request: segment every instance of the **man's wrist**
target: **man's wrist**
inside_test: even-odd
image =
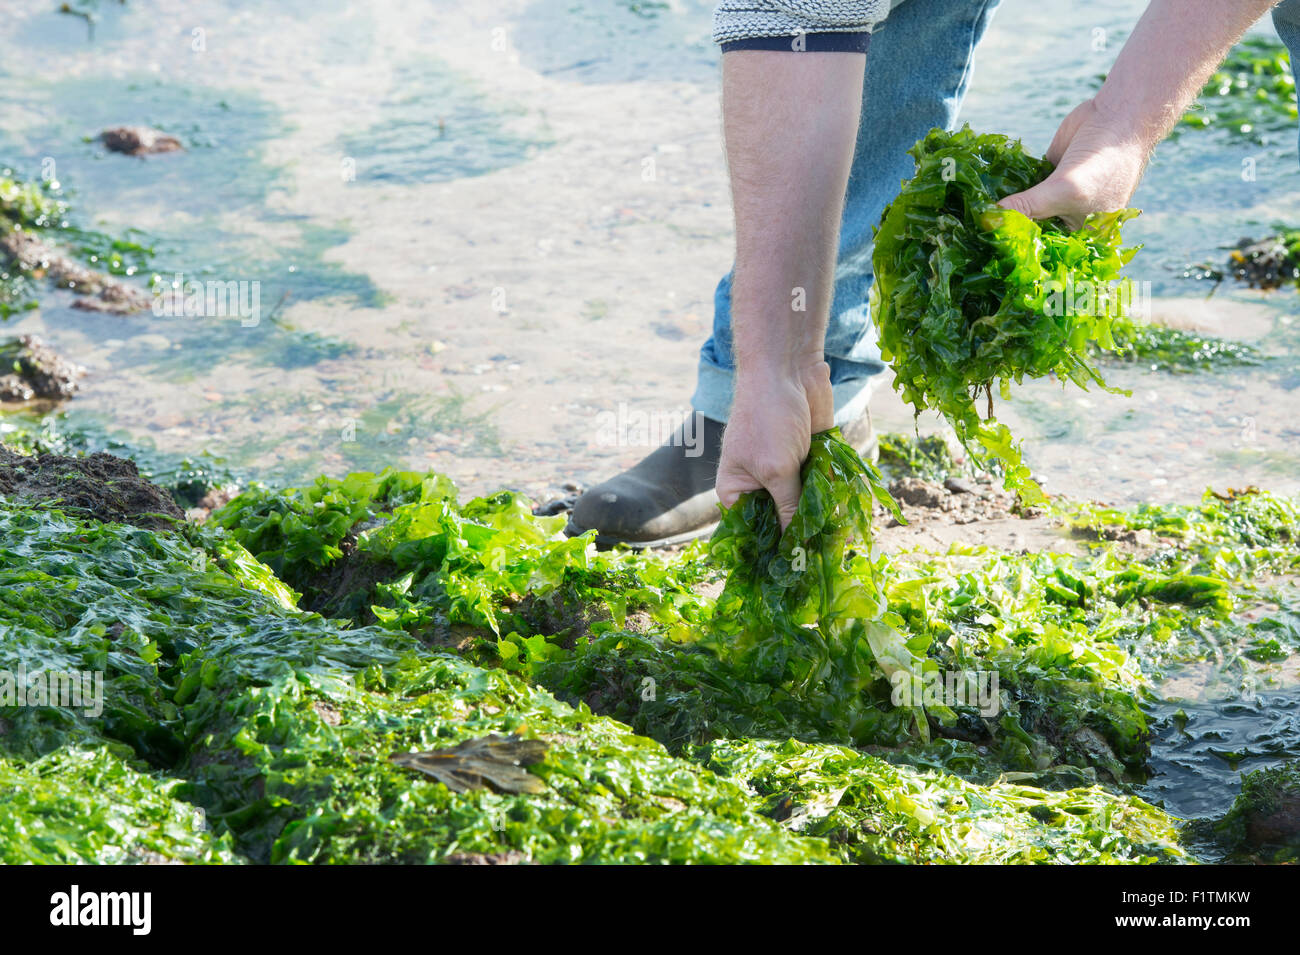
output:
[[[1114,135],[1116,146],[1132,146],[1148,155],[1165,135],[1172,124],[1164,110],[1156,116],[1143,116],[1132,106],[1132,101],[1118,95],[1112,99],[1104,87],[1090,102],[1097,122]]]
[[[736,383],[738,388],[752,384],[759,387],[769,386],[774,382],[786,382],[804,384],[815,372],[818,365],[825,359],[819,355],[812,359],[800,358],[763,358],[737,362],[735,374]]]

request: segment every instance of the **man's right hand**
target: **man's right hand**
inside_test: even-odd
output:
[[[834,427],[834,407],[828,363],[821,361],[802,372],[768,375],[746,371],[738,372],[730,416],[724,432],[716,489],[723,506],[732,507],[742,493],[766,488],[774,500],[783,530],[793,518],[801,492],[800,471],[810,449],[811,435]]]

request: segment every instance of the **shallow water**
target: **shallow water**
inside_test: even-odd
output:
[[[238,469],[283,483],[391,464],[444,470],[470,493],[509,486],[543,497],[569,481],[589,484],[640,458],[648,448],[602,446],[599,415],[623,406],[669,417],[687,408],[697,349],[708,333],[713,285],[730,264],[731,222],[719,135],[716,52],[708,40],[710,3],[693,0],[507,0],[489,5],[442,2],[143,0],[103,4],[92,37],[83,20],[57,13],[55,0],[11,0],[0,44],[0,162],[32,176],[51,158],[83,222],[114,232],[138,227],[158,246],[154,269],[166,276],[260,283],[261,320],[247,328],[236,318],[107,317],[71,310],[67,294],[48,294],[41,311],[10,320],[8,332],[37,331],[92,372],[66,423],[182,454],[207,449]],[[1207,484],[1300,492],[1300,295],[1202,286],[1181,276],[1188,262],[1223,259],[1220,246],[1300,218],[1300,175],[1293,133],[1261,144],[1190,130],[1162,146],[1134,203],[1145,209],[1129,236],[1146,247],[1129,271],[1161,297],[1152,310],[1177,323],[1256,340],[1270,357],[1263,367],[1183,376],[1115,366],[1111,381],[1134,392],[1130,398],[1041,382],[1023,386],[1000,412],[1027,441],[1028,458],[1051,490],[1115,503],[1196,499]],[[981,53],[965,116],[975,127],[1017,135],[1042,152],[1063,114],[1094,88],[1143,4],[1007,0]],[[1221,810],[1235,792],[1238,772],[1297,751],[1295,683],[1238,705],[1225,690],[1155,706],[1160,723],[1150,792],[1183,815]],[[149,123],[182,137],[186,153],[140,160],[108,155],[86,137],[118,123]],[[891,393],[874,405],[879,426],[906,429],[912,418]],[[1242,181],[1245,159],[1255,161],[1257,180]]]
[[[231,319],[82,316],[54,294],[41,312],[9,323],[17,330],[40,330],[94,372],[68,419],[172,451],[207,450],[282,482],[390,463],[442,468],[472,492],[508,485],[544,495],[570,480],[587,484],[640,457],[647,448],[602,446],[596,417],[621,405],[669,417],[687,407],[697,346],[707,334],[713,283],[729,262],[730,222],[718,132],[716,53],[708,40],[710,3],[542,0],[495,4],[490,12],[459,3],[184,3],[161,0],[102,4],[93,32],[46,0],[20,0],[1,43],[0,158],[29,174],[50,157],[84,221],[142,229],[159,247],[154,267],[161,276],[260,282],[261,321],[250,329]],[[1283,325],[1300,299],[1221,288],[1206,306],[1203,287],[1180,277],[1186,263],[1222,257],[1217,247],[1282,220],[1300,221],[1300,181],[1293,135],[1262,145],[1190,130],[1162,147],[1136,201],[1146,211],[1130,230],[1146,247],[1131,272],[1167,298],[1155,311],[1195,326],[1261,338],[1273,359],[1263,370],[1177,377],[1118,367],[1112,377],[1133,399],[1035,382],[1001,413],[1029,439],[1029,457],[1051,489],[1117,502],[1195,498],[1206,483],[1300,489],[1294,390],[1300,379],[1300,330]],[[1142,4],[1007,1],[981,54],[965,117],[979,128],[1002,129],[1043,150],[1062,114],[1096,85]],[[142,161],[107,155],[87,138],[109,124],[146,122],[180,135],[189,151]],[[907,426],[907,412],[887,393],[876,410],[886,425]],[[1242,159],[1256,160],[1257,181],[1241,181]]]

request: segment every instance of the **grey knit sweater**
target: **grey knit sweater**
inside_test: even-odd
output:
[[[891,6],[890,0],[721,0],[715,10],[713,22],[713,38],[719,44],[765,37],[790,37],[801,34],[869,32],[875,24],[886,20]]]

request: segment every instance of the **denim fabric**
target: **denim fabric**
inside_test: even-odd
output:
[[[867,296],[872,280],[870,255],[872,230],[903,179],[911,176],[914,166],[906,151],[933,126],[952,128],[970,81],[974,51],[1000,0],[903,0],[873,32],[864,77],[863,108],[843,216],[833,304],[824,347],[835,392],[836,424],[844,425],[865,411],[873,385],[885,370],[869,319]],[[730,319],[730,273],[717,285],[712,337],[702,346],[693,407],[704,416],[725,422],[730,410],[734,368]]]
[[[1300,70],[1300,0],[1284,0],[1273,10],[1272,17],[1277,32],[1290,51],[1293,70]]]

